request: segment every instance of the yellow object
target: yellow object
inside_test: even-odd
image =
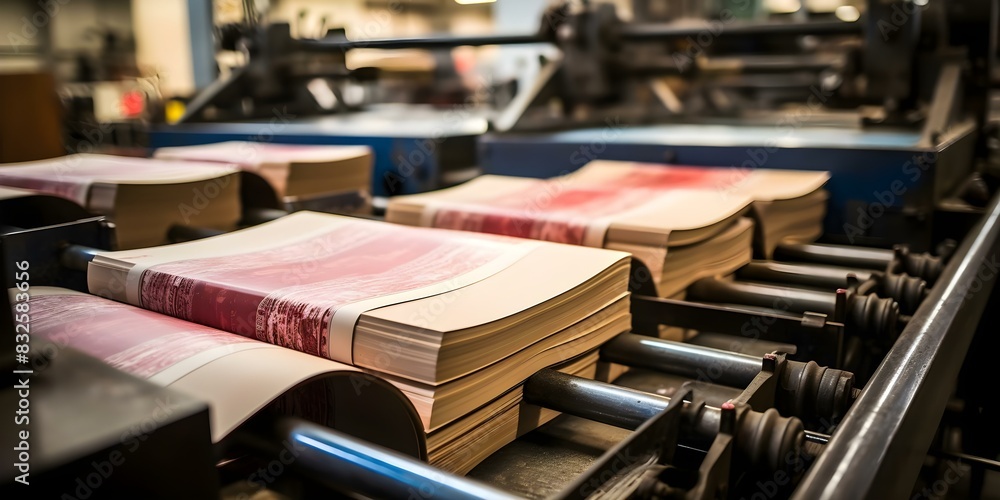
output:
[[[186,109],[185,103],[177,100],[168,100],[165,104],[165,119],[168,124],[176,124],[184,114]]]

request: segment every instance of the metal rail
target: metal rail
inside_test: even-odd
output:
[[[355,40],[339,39],[330,39],[302,40],[298,41],[298,45],[302,50],[319,52],[334,51],[345,51],[362,48],[377,49],[429,49],[450,48],[463,46],[507,45],[539,43],[546,43],[546,39],[534,34],[528,35],[492,35],[457,37],[442,36],[438,37],[418,37],[412,38]]]
[[[740,22],[728,25],[721,32],[716,24],[708,22],[621,24],[614,30],[613,35],[629,41],[654,41],[688,37],[710,32],[722,37],[781,35],[829,35],[859,33],[863,31],[863,22],[826,21],[802,23],[779,22],[759,23]],[[345,51],[361,48],[378,49],[437,49],[467,46],[504,45],[544,43],[553,41],[543,34],[529,34],[513,35],[492,34],[488,35],[458,37],[439,36],[385,39],[351,40],[342,38],[334,39],[306,39],[296,42],[301,50],[314,52]]]
[[[925,303],[920,307],[826,446],[824,452],[813,465],[794,494],[793,499],[873,498],[900,498],[909,496],[943,414],[950,391],[957,376],[993,287],[997,272],[992,263],[997,257],[1000,234],[1000,194],[990,202],[983,218],[966,238],[947,266]]]
[[[644,40],[656,40],[672,38],[696,37],[707,32],[719,36],[731,37],[744,36],[792,35],[831,35],[861,33],[864,29],[864,22],[820,21],[800,23],[784,22],[767,22],[763,23],[745,22],[736,22],[719,29],[719,21],[668,23],[640,23],[623,25],[619,33],[623,39],[635,41]]]

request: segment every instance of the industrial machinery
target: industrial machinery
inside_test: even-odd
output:
[[[149,474],[175,470],[174,462],[190,469],[202,496],[253,494],[265,489],[295,497],[330,491],[380,498],[419,493],[423,497],[530,498],[741,498],[765,490],[777,497],[822,498],[897,496],[910,493],[928,453],[954,457],[981,470],[997,463],[947,450],[934,437],[979,318],[991,300],[994,274],[983,273],[983,263],[1000,248],[1000,198],[994,198],[971,232],[948,256],[914,254],[900,248],[887,254],[863,247],[829,247],[840,252],[823,263],[760,261],[748,265],[731,280],[708,279],[691,286],[684,301],[649,296],[649,271],[636,261],[632,274],[634,329],[601,347],[605,382],[578,378],[546,368],[525,382],[525,408],[549,408],[563,414],[498,451],[464,477],[443,473],[418,460],[339,431],[284,417],[252,421],[237,438],[211,446],[203,406],[194,401],[143,445],[143,467],[122,468],[100,492],[137,491],[134,485],[159,480]],[[37,276],[32,285],[59,285],[85,290],[81,272],[113,228],[99,219],[39,221],[35,227],[12,227],[14,213],[6,210],[0,244],[7,262],[30,258]],[[129,412],[108,416],[106,410],[125,403],[118,399],[89,413],[90,403],[75,405],[74,419],[92,428],[82,429],[68,452],[57,439],[39,451],[46,484],[53,492],[66,491],[94,457],[108,456],[119,448],[101,437],[108,426],[128,426]],[[101,367],[84,356],[63,350],[53,358],[41,347],[31,363],[46,367],[31,378],[41,395],[32,401],[39,412],[55,412],[71,403],[63,395],[69,385],[85,388],[89,380],[115,380],[123,386],[147,384]],[[270,481],[247,481],[248,474],[278,460],[282,447],[293,446],[297,457]],[[683,342],[658,338],[661,325],[692,331]],[[170,459],[181,449],[216,460]],[[148,491],[150,497],[171,496],[172,489]],[[60,422],[42,420],[39,433]],[[905,284],[886,288],[886,279]],[[3,397],[16,397],[8,388]]]
[[[313,104],[292,85],[320,75],[363,82],[374,75],[346,71],[342,52],[355,48],[438,47],[547,41],[562,48],[563,58],[546,66],[538,83],[492,120],[490,133],[479,138],[480,163],[490,172],[549,177],[599,158],[721,166],[831,170],[829,214],[821,244],[782,244],[771,260],[755,260],[730,277],[703,279],[688,289],[683,299],[664,299],[650,292],[650,272],[636,262],[631,273],[633,328],[601,347],[599,380],[581,379],[546,368],[526,381],[523,411],[556,410],[562,415],[500,449],[462,478],[428,466],[419,455],[389,450],[352,434],[285,417],[254,421],[236,439],[211,446],[203,407],[194,401],[142,449],[163,460],[102,479],[109,485],[148,484],[160,472],[191,474],[189,497],[242,497],[271,492],[297,498],[337,494],[375,498],[895,498],[942,495],[937,486],[960,487],[941,471],[961,463],[962,494],[977,498],[988,486],[985,470],[1000,471],[997,397],[976,388],[992,376],[998,303],[993,293],[1000,247],[1000,198],[989,176],[970,177],[987,155],[985,107],[995,2],[871,2],[858,20],[753,24],[725,14],[704,23],[624,23],[605,5],[553,8],[537,33],[521,36],[348,41],[339,31],[317,40],[294,40],[277,24],[242,34],[254,51],[245,71],[191,103],[186,123],[153,131],[154,147],[240,139],[301,143],[370,143],[376,149],[378,182],[401,178],[401,189],[383,185],[379,195],[406,193],[439,186],[449,165],[473,166],[476,139],[487,131],[487,117],[464,115],[450,121],[434,110],[423,123],[396,123],[384,109],[333,108],[331,116],[298,117]],[[22,221],[0,206],[0,247],[6,263],[30,255],[40,281],[83,290],[82,271],[113,228],[100,219],[75,218]],[[49,448],[43,467],[52,492],[66,491],[90,460],[114,451],[88,427],[71,449]],[[86,387],[91,377],[113,377],[122,387],[143,385],[72,354],[55,359],[31,381],[37,388]],[[107,415],[114,402],[92,414],[74,413],[73,420],[129,426],[129,412]],[[56,413],[67,402],[46,394],[37,400],[38,412]],[[176,490],[143,488],[143,497],[176,497]],[[177,240],[210,235],[195,228],[178,228]],[[201,123],[215,113],[223,120],[258,117],[237,123]],[[276,465],[283,471],[263,478],[252,474]],[[296,460],[281,461],[287,449],[296,451]],[[175,450],[192,450],[180,460]]]
[[[415,193],[458,183],[477,175],[475,138],[487,131],[488,125],[484,112],[467,100],[457,106],[437,107],[430,105],[370,104],[366,89],[379,76],[376,68],[347,69],[346,50],[314,48],[292,37],[288,23],[231,27],[223,32],[222,46],[246,51],[248,63],[216,82],[191,101],[178,125],[154,127],[150,134],[150,146],[154,148],[236,140],[298,144],[333,144],[368,145],[376,153],[372,192],[377,197]],[[345,40],[342,29],[332,29],[317,44]]]
[[[968,196],[973,154],[984,150],[985,99],[990,85],[990,21],[995,12],[992,2],[867,2],[860,17],[800,23],[748,23],[739,19],[734,6],[701,23],[616,24],[611,14],[589,13],[589,25],[570,21],[568,45],[579,51],[561,62],[492,131],[480,139],[480,162],[486,173],[547,178],[574,170],[595,159],[730,167],[743,170],[759,168],[815,169],[833,172],[825,237],[828,241],[886,247],[907,242],[925,250],[947,233],[940,215],[956,208],[945,201]],[[563,103],[562,112],[554,115],[547,103],[554,99]],[[564,83],[587,80],[587,87]]]
[[[150,145],[158,147],[239,139],[296,143],[369,144],[376,150],[375,194],[381,197],[434,189],[465,180],[477,172],[545,178],[569,172],[596,158],[753,169],[762,167],[824,170],[836,173],[828,186],[832,196],[825,226],[828,241],[883,246],[906,242],[923,251],[947,235],[949,214],[966,209],[970,198],[982,208],[982,178],[974,176],[972,157],[985,155],[987,98],[993,57],[990,53],[992,2],[968,0],[952,2],[899,0],[893,2],[869,1],[856,16],[798,23],[787,21],[751,22],[743,19],[752,2],[734,2],[701,21],[623,22],[609,3],[562,4],[546,12],[535,34],[349,41],[339,29],[320,39],[292,39],[288,25],[275,24],[242,31],[239,43],[250,54],[247,66],[196,97],[180,125],[155,128]],[[341,96],[334,107],[319,107],[306,82],[322,77],[334,89],[377,79],[377,71],[347,69],[345,54],[354,49],[444,49],[466,45],[556,44],[563,56],[545,63],[534,85],[519,92],[506,108],[492,113],[469,105],[449,110],[351,105]],[[648,2],[636,2],[635,11],[645,13]],[[215,121],[212,127],[193,122]]]

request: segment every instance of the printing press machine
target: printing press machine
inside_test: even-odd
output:
[[[534,34],[351,40],[338,28],[317,39],[293,39],[288,24],[257,26],[237,32],[250,60],[246,68],[208,88],[193,101],[179,124],[158,126],[150,133],[151,148],[236,140],[307,144],[367,144],[377,157],[371,193],[377,197],[426,191],[459,183],[477,172],[546,178],[575,170],[594,158],[754,169],[761,167],[834,171],[826,228],[828,241],[887,247],[903,242],[928,251],[932,240],[947,237],[947,215],[963,209],[950,202],[955,194],[976,197],[982,206],[982,179],[973,178],[973,157],[982,157],[996,128],[987,126],[994,13],[991,1],[867,1],[860,19],[828,17],[803,22],[743,20],[751,2],[734,2],[699,21],[661,16],[622,22],[611,4],[570,2],[548,9]],[[346,104],[346,87],[369,85],[379,77],[372,68],[347,69],[345,53],[357,49],[446,49],[462,46],[539,44],[554,44],[563,55],[545,63],[532,86],[517,93],[510,104],[495,111],[467,104],[450,108],[408,105]],[[338,97],[334,107],[321,107],[306,83],[322,77]],[[652,1],[633,1],[633,12],[654,12]]]
[[[610,380],[615,364],[633,367],[610,384],[543,370],[528,380],[524,398],[533,405],[560,411],[563,415],[496,452],[464,478],[448,474],[421,463],[422,447],[392,451],[375,445],[388,428],[329,429],[279,415],[252,421],[238,436],[212,447],[205,404],[125,375],[66,348],[40,346],[33,349],[32,408],[49,417],[35,427],[44,439],[32,456],[36,479],[56,493],[80,487],[73,482],[127,444],[116,437],[141,428],[146,441],[118,473],[101,483],[100,496],[140,492],[149,497],[236,497],[268,490],[295,498],[332,492],[376,498],[411,496],[451,498],[557,497],[740,498],[763,492],[794,498],[896,497],[906,495],[928,475],[933,489],[935,474],[924,469],[928,455],[972,467],[971,495],[997,462],[967,453],[975,448],[988,457],[996,454],[988,394],[962,399],[973,418],[952,407],[959,370],[985,370],[989,351],[993,273],[988,263],[998,249],[1000,198],[994,197],[965,239],[946,256],[831,245],[840,255],[826,264],[758,260],[737,272],[737,280],[706,279],[689,288],[685,301],[650,297],[648,271],[636,264],[633,273],[633,332],[621,335],[600,350]],[[80,214],[52,213],[47,220],[17,220],[24,211],[8,206],[3,209],[5,233],[0,240],[5,262],[32,261],[33,286],[49,284],[83,289],[83,272],[95,248],[108,247],[113,226],[99,218],[72,220]],[[684,344],[656,338],[659,324],[699,331]],[[149,415],[165,397],[175,409],[152,429]],[[274,480],[246,480],[256,471],[287,467],[291,474],[274,474]],[[940,429],[962,428],[964,442],[958,449]],[[298,455],[288,464],[275,457],[291,445]],[[3,399],[15,405],[16,391],[5,389]]]
[[[317,495],[326,489],[376,498],[408,496],[415,491],[446,498],[559,497],[742,497],[760,489],[798,498],[899,495],[911,490],[929,451],[973,466],[973,471],[995,468],[997,462],[948,451],[936,434],[979,318],[991,319],[985,311],[994,277],[984,265],[996,250],[1000,204],[995,197],[975,227],[947,261],[931,255],[842,246],[840,266],[757,261],[738,272],[738,281],[704,280],[691,287],[685,302],[645,296],[649,273],[638,266],[633,275],[633,333],[622,334],[600,351],[603,361],[634,367],[610,385],[543,370],[528,381],[524,396],[533,404],[565,413],[496,453],[463,478],[446,474],[419,462],[420,447],[402,456],[342,432],[291,419],[252,423],[240,438],[212,449],[207,431],[207,409],[203,404],[126,376],[67,349],[35,348],[32,406],[40,413],[60,416],[39,425],[38,435],[48,436],[32,462],[53,491],[61,491],[96,461],[125,445],[113,438],[121,431],[149,424],[149,410],[165,397],[181,407],[157,425],[126,473],[103,485],[100,494],[143,491],[150,496],[214,496],[263,485],[244,480],[254,469],[273,463],[282,443],[295,443],[300,454],[289,466],[294,471],[265,486],[292,497]],[[6,232],[1,241],[5,262],[32,261],[33,283],[83,288],[82,273],[94,247],[106,246],[111,226],[100,219],[31,221],[14,221],[22,211],[4,208]],[[688,343],[666,342],[653,336],[659,324],[700,330]],[[911,316],[889,297],[897,292],[900,302],[917,299]],[[804,289],[799,271],[811,268],[812,289]],[[370,440],[386,429],[352,430]],[[99,381],[112,388],[95,393],[87,388]],[[167,480],[176,473],[192,479],[182,484]],[[883,289],[887,278],[909,284]],[[829,287],[838,271],[845,285]],[[3,393],[13,405],[14,390]]]
[[[729,278],[705,278],[689,288],[683,300],[663,299],[650,291],[649,272],[636,263],[631,277],[633,328],[601,348],[603,383],[543,369],[526,382],[524,411],[557,410],[563,415],[499,450],[463,478],[428,466],[422,446],[391,450],[378,445],[383,428],[360,425],[331,429],[288,417],[272,416],[249,423],[236,438],[212,446],[205,404],[122,374],[68,349],[33,347],[32,409],[53,416],[40,422],[37,435],[49,436],[32,455],[34,478],[55,492],[74,491],[78,497],[126,495],[154,498],[302,498],[334,495],[375,498],[889,498],[996,495],[1000,437],[995,430],[1000,404],[980,383],[991,378],[998,305],[993,293],[1000,239],[1000,197],[988,169],[987,117],[976,114],[978,71],[974,54],[963,54],[958,65],[942,63],[929,92],[878,84],[840,110],[816,112],[759,167],[831,170],[827,232],[818,244],[782,245],[772,260],[756,260]],[[706,123],[679,123],[678,108],[665,106],[650,117],[648,103],[608,101],[622,112],[592,109],[583,96],[556,120],[534,106],[566,92],[576,70],[591,77],[609,69],[569,54],[510,112],[497,118],[480,142],[480,161],[487,171],[546,177],[577,166],[571,156],[608,129],[550,130],[585,126],[622,116],[621,134],[595,157],[738,167],[766,142],[777,105],[804,97],[786,88],[773,92],[755,78],[761,108],[741,116],[697,110]],[[21,200],[0,203],[0,253],[5,263],[31,259],[34,286],[47,284],[84,289],[83,272],[95,249],[110,248],[112,224],[66,207],[47,209],[41,218],[25,219]],[[121,449],[121,433],[150,424],[148,414],[166,397],[177,409],[143,433],[145,445],[97,488],[74,490],[99,459]],[[910,186],[850,245],[845,228],[859,208],[867,211],[917,153],[934,158],[924,178]],[[892,72],[924,73],[896,55],[929,47],[917,28],[888,48],[866,35],[864,71],[885,73],[868,81],[896,82]],[[718,51],[739,46],[739,37],[858,36],[861,24],[743,26],[734,21],[719,39]],[[263,123],[185,124],[164,134],[159,146],[253,137]],[[545,19],[560,47],[595,48],[583,38],[558,38],[559,26],[587,27],[606,36],[610,13],[597,7],[592,11],[555,10]],[[533,37],[351,42],[343,38],[302,43],[306,52],[322,53],[356,44],[412,47],[538,41]],[[622,40],[670,40],[699,34],[706,26],[614,24]],[[319,142],[324,120],[339,124],[370,112],[298,120],[279,133],[303,134],[283,142]],[[959,20],[950,25],[954,36],[976,39],[973,5],[987,4],[988,20],[998,12],[992,2],[952,2]],[[656,337],[663,326],[695,331],[683,344]],[[197,228],[176,228],[174,240],[211,235]],[[944,2],[931,2],[925,16],[939,21]],[[187,133],[226,131],[203,139],[181,138]],[[15,406],[16,393],[6,388],[0,398]],[[12,266],[3,266],[4,282],[13,286]],[[768,74],[780,61],[758,61]],[[419,152],[419,137],[410,146],[385,146]],[[869,36],[878,16],[863,18]],[[13,320],[4,308],[4,327],[13,330]],[[890,13],[892,2],[869,3]],[[647,97],[665,98],[653,84]],[[663,67],[656,74],[678,74],[677,68]],[[290,448],[298,453],[292,461],[282,459]],[[601,88],[576,89],[595,97]],[[2,363],[15,359],[6,345]],[[462,130],[472,139],[486,130]],[[64,202],[35,199],[45,207]],[[922,30],[942,24],[921,21]],[[621,57],[603,53],[601,62]],[[445,141],[434,152],[451,150]],[[952,482],[955,463],[963,467]],[[434,182],[411,189],[432,189]]]

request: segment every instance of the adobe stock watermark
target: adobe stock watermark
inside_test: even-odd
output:
[[[209,207],[212,201],[223,193],[230,186],[232,176],[227,175],[215,179],[200,187],[192,187],[192,197],[190,202],[181,203],[176,207],[185,224],[190,223],[191,219],[201,214],[205,209]],[[287,107],[272,109],[272,116],[268,123],[254,135],[248,138],[251,143],[240,150],[246,159],[252,159],[258,155],[258,148],[255,144],[272,142],[276,134],[280,133],[297,115],[288,112]]]
[[[120,436],[119,443],[125,450],[114,449],[102,460],[91,460],[91,471],[76,478],[75,489],[71,492],[64,493],[60,496],[60,500],[86,500],[90,498],[111,478],[115,471],[126,462],[130,454],[135,453],[158,427],[170,418],[174,411],[174,405],[168,398],[156,400],[156,406],[148,417],[129,428]]]
[[[19,53],[21,46],[28,46],[32,45],[31,41],[37,37],[40,30],[45,28],[60,11],[63,6],[68,4],[71,0],[39,0],[35,3],[39,8],[33,12],[31,16],[23,16],[20,20],[20,32],[8,32],[7,37],[8,44],[13,48],[15,53]]]
[[[809,88],[809,95],[804,106],[797,107],[782,114],[781,118],[774,124],[775,134],[766,140],[762,146],[747,148],[745,152],[747,159],[738,165],[732,165],[733,172],[723,185],[717,186],[717,191],[725,199],[737,192],[742,182],[753,170],[765,167],[772,157],[781,151],[780,144],[783,140],[793,137],[803,126],[810,117],[821,111],[826,104],[833,97],[835,93],[832,89],[822,88],[812,84]]]
[[[634,468],[642,464],[651,464],[655,461],[656,457],[652,455],[638,456],[634,454],[631,446],[627,446],[616,454],[610,465],[600,475],[590,478],[590,480],[580,486],[579,493],[584,497],[588,497],[599,491],[603,485],[623,472]]]
[[[886,189],[873,191],[872,196],[875,201],[859,207],[854,222],[844,222],[843,229],[850,243],[855,243],[857,237],[863,236],[874,226],[876,221],[885,215],[923,176],[928,171],[937,163],[937,152],[929,151],[913,155],[911,159],[903,163],[900,170],[901,178],[894,179]]]
[[[232,175],[225,175],[214,179],[202,186],[192,188],[193,195],[190,203],[182,203],[178,205],[178,209],[185,224],[189,224],[192,218],[199,215],[210,206],[211,202],[226,190],[232,183]]]
[[[285,471],[287,467],[291,466],[306,447],[297,441],[284,440],[282,443],[282,449],[278,452],[277,457],[250,474],[245,481],[246,485],[255,488],[263,489],[274,483]],[[241,500],[249,500],[255,496],[246,493],[241,493],[238,498]]]
[[[365,38],[375,38],[381,35],[391,23],[392,16],[403,12],[403,4],[397,0],[391,0],[385,4],[385,11],[375,11],[373,14],[373,19],[362,24],[358,25]],[[354,48],[366,48],[370,43],[363,39],[354,41]],[[344,52],[348,52],[345,47]]]
[[[980,263],[975,276],[967,288],[951,295],[945,298],[946,301],[952,301],[965,302],[971,299],[984,290],[988,293],[993,290],[993,286],[1000,270],[1000,260],[997,253],[992,253]]]
[[[696,59],[704,55],[708,49],[725,30],[727,26],[738,19],[737,13],[746,13],[756,3],[751,0],[733,0],[727,7],[720,10],[718,16],[708,22],[708,26],[694,35],[689,36],[685,39],[687,46],[683,52],[674,52],[672,57],[678,69],[683,72],[693,65]]]
[[[876,24],[876,26],[883,40],[887,42],[908,23],[911,22],[919,11],[927,8],[929,0],[911,0],[902,2],[892,2],[891,12],[888,18],[880,18]]]
[[[933,499],[945,498],[952,487],[959,483],[968,472],[968,468],[963,468],[960,462],[952,460],[946,460],[947,466],[941,477],[940,477],[928,486],[914,492],[910,500]]]
[[[600,136],[596,138],[589,143],[580,146],[574,152],[570,154],[569,159],[573,166],[579,167],[598,158],[607,148],[609,144],[615,142],[620,136],[624,127],[621,123],[620,116],[617,116],[605,118],[605,124]]]
[[[784,470],[776,470],[770,478],[756,481],[756,490],[746,496],[741,496],[739,500],[769,500],[780,496],[792,482],[796,478],[808,468],[817,457],[811,455],[806,452],[804,447],[800,449],[788,452],[785,456],[783,461],[785,466]],[[832,419],[823,418],[819,421],[817,431],[824,434],[831,434],[840,422],[840,417]]]
[[[494,93],[492,77],[478,76],[474,87],[475,91],[466,97],[460,105],[448,110],[443,121],[439,123],[426,135],[427,139],[413,139],[412,144],[416,147],[406,151],[394,152],[393,161],[395,168],[387,171],[382,175],[382,180],[389,194],[400,194],[406,181],[413,178],[419,178],[427,174],[425,168],[436,153],[437,149],[441,146],[448,137],[448,131],[458,124],[473,117],[473,112],[479,103],[488,101]]]

